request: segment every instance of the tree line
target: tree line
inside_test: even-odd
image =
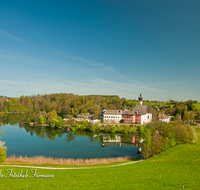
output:
[[[0,96],[0,113],[37,113],[45,111],[47,113],[48,113],[54,110],[59,114],[70,115],[75,118],[79,114],[84,114],[88,113],[94,115],[98,118],[100,118],[101,112],[103,108],[111,110],[124,109],[132,110],[139,103],[135,100],[126,100],[125,98],[121,98],[115,95],[89,95],[83,96],[71,94],[63,93],[57,93],[53,94],[38,95],[26,96],[22,96],[19,98],[11,98]],[[196,114],[197,108],[195,105],[198,101],[192,101],[192,100],[184,102],[179,102],[171,100],[165,103],[144,101],[143,104],[149,104],[155,109],[157,113],[162,113],[174,115],[174,116],[178,114],[185,120],[200,119],[200,115],[198,111]]]
[[[0,112],[9,113],[30,113],[44,111],[48,113],[54,110],[59,114],[63,114],[67,115],[76,116],[79,114],[84,114],[89,113],[95,115],[99,119],[101,112],[103,108],[114,110],[115,109],[125,109],[123,108],[133,109],[136,104],[135,103],[131,103],[117,96],[90,95],[84,96],[75,95],[73,94],[60,93],[58,94],[41,95],[27,96],[22,96],[19,98],[11,98],[7,99],[0,97]]]

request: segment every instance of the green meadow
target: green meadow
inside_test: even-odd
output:
[[[199,112],[200,110],[200,104],[194,104],[196,107]]]
[[[113,167],[114,164],[106,165],[95,168],[85,166],[86,170],[77,166],[72,167],[77,169],[37,169],[37,175],[54,175],[54,178],[37,178],[33,177],[34,169],[26,168],[21,168],[6,166],[0,167],[2,171],[0,175],[0,189],[58,189],[104,189],[102,188],[111,189],[132,189],[136,190],[147,189],[157,189],[182,190],[184,185],[184,189],[196,190],[200,189],[200,143],[193,145],[188,144],[186,145],[180,145],[172,148],[167,151],[163,152],[155,157],[139,162],[122,166]],[[13,169],[12,174],[17,173],[16,174],[22,170],[22,176],[27,171],[28,178],[12,178],[8,177],[9,173],[8,169]],[[200,138],[200,128],[196,128],[197,137]],[[57,166],[49,165],[49,167],[61,167]],[[112,167],[106,167],[111,165]]]

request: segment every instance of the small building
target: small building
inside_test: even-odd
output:
[[[77,120],[80,121],[85,120],[90,121],[95,119],[95,116],[94,115],[86,114],[78,114],[77,116]]]
[[[103,109],[101,117],[104,122],[113,123],[111,122],[119,123],[122,118],[122,110],[109,110]]]
[[[158,117],[159,121],[164,122],[165,122],[169,123],[171,118],[172,117],[165,114],[158,114]]]

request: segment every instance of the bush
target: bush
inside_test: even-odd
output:
[[[109,129],[110,133],[115,133],[117,130],[116,126],[110,125],[110,131]]]
[[[5,142],[0,141],[0,162],[4,162],[6,158],[7,153],[6,150],[7,150],[5,146],[4,147]]]
[[[194,121],[192,125],[195,126],[198,124]]]
[[[177,117],[177,119],[171,123],[161,123],[163,122],[151,123],[147,124],[145,129],[143,133],[141,133],[141,135],[144,140],[143,144],[144,148],[144,157],[147,158],[157,154],[169,148],[178,145],[176,144],[196,143],[196,134],[194,129],[191,125],[187,124],[183,124],[179,117]]]
[[[52,119],[49,123],[49,124],[51,128],[55,128],[57,120],[56,119]]]
[[[56,128],[57,128],[61,129],[63,125],[63,121],[61,117],[58,117],[58,119],[56,123]]]
[[[38,120],[41,125],[46,123],[46,117],[45,119],[43,115],[40,115],[38,119]]]
[[[140,132],[144,132],[145,128],[145,127],[144,123],[143,125],[139,125],[138,129]]]
[[[97,131],[97,128],[93,123],[91,127],[90,126],[90,131],[95,132]]]

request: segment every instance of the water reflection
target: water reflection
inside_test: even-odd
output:
[[[97,143],[101,144],[102,147],[111,146],[134,146],[139,149],[142,149],[142,144],[143,140],[140,140],[140,138],[138,134],[120,134],[100,133],[102,132],[96,133],[85,131],[68,132],[64,132],[61,130],[48,128],[28,126],[29,125],[21,126],[20,124],[20,128],[24,128],[28,134],[29,133],[32,137],[34,133],[35,134],[40,138],[48,138],[48,139],[53,141],[56,137],[60,138],[64,136],[66,137],[65,142],[69,143],[73,141],[78,137],[88,137],[90,142],[93,143]]]
[[[142,144],[143,140],[141,139],[140,141],[140,137],[137,135],[122,135],[116,134],[112,135],[108,134],[102,134],[100,138],[101,140],[101,145],[102,147],[111,146],[134,146],[139,149],[138,150],[137,154],[139,159],[141,158],[142,154],[142,150],[143,146]]]
[[[141,155],[142,149],[142,141],[138,134],[112,134],[99,132],[97,133],[86,131],[81,131],[71,132],[63,131],[58,129],[54,129],[42,127],[35,127],[24,124],[22,121],[26,115],[8,115],[8,116],[0,118],[0,122],[2,125],[9,124],[12,126],[17,124],[20,127],[15,126],[11,128],[8,126],[3,127],[2,131],[6,131],[4,139],[8,147],[8,155],[14,154],[18,156],[20,155],[25,156],[25,155],[29,156],[40,155],[55,157],[76,158],[99,158],[108,157],[129,156],[143,158]],[[12,133],[18,132],[19,133],[16,135]],[[17,142],[17,146],[15,146],[15,142]]]
[[[26,116],[26,114],[7,114],[2,117],[0,117],[0,126],[8,124],[12,125],[12,126],[22,122]]]

